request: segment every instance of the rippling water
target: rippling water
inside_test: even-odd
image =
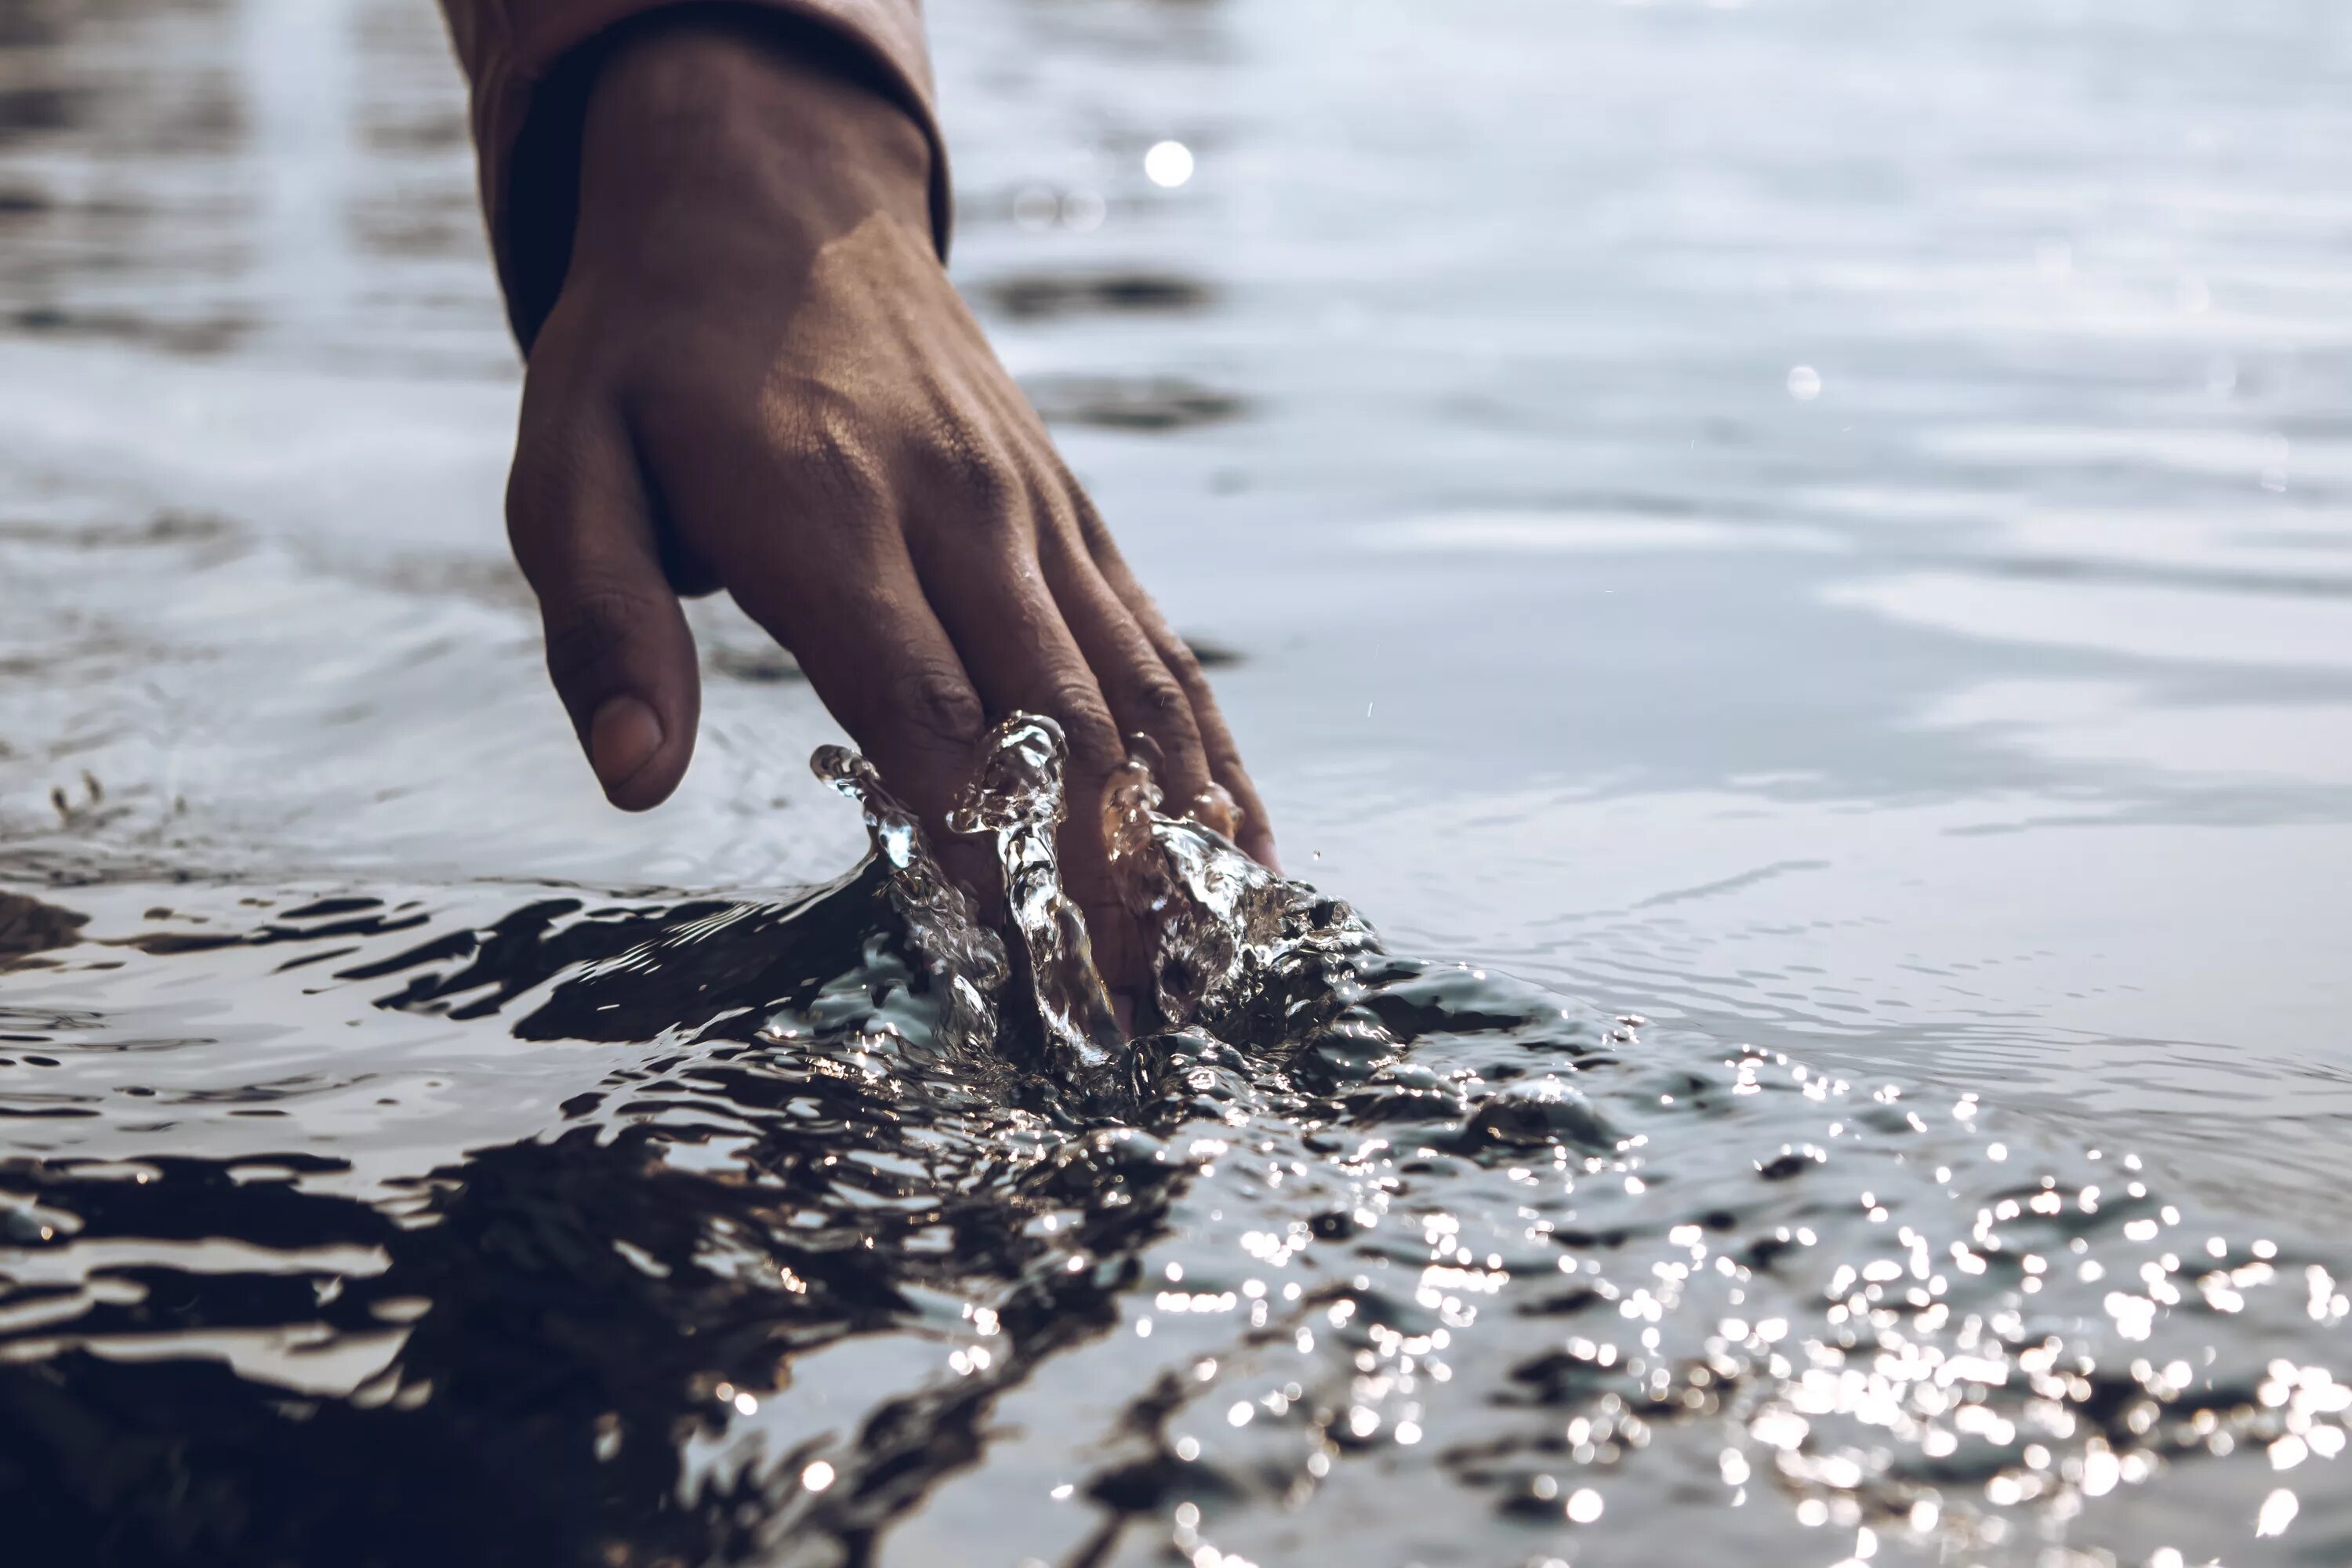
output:
[[[515,384],[475,226],[454,76],[422,0],[101,0],[0,12],[0,1498],[35,1561],[778,1563],[2315,1563],[2352,1559],[2343,1188],[2352,752],[2350,16],[2330,4],[970,4],[934,17],[961,172],[960,276],[1178,621],[1212,654],[1295,869],[1376,923],[1383,945],[1298,951],[1196,1031],[1148,1037],[1126,1102],[1077,1099],[1033,1020],[977,1038],[847,808],[802,767],[831,731],[791,668],[740,623],[704,613],[708,739],[680,800],[643,822],[604,811],[551,700],[495,519]],[[1190,183],[1155,187],[1142,153],[1165,139],[1194,150]]]

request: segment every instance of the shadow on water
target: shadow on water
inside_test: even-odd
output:
[[[688,1489],[683,1450],[739,1415],[733,1389],[784,1390],[794,1358],[861,1332],[941,1332],[926,1306],[992,1280],[991,1337],[1034,1357],[1110,1321],[1104,1279],[1031,1267],[1074,1238],[1110,1258],[1158,1222],[1152,1183],[1109,1142],[1024,1162],[1000,1146],[1008,1110],[986,1076],[931,1077],[887,1056],[919,1047],[866,1026],[920,1008],[882,930],[879,875],[871,868],[793,905],[583,909],[577,900],[534,902],[480,931],[453,931],[337,974],[344,984],[396,984],[376,1006],[472,1021],[537,992],[510,1026],[519,1038],[674,1041],[569,1102],[544,1137],[486,1150],[363,1201],[312,1189],[343,1163],[308,1155],[7,1162],[0,1479],[21,1544],[110,1562],[647,1562],[738,1557],[772,1527],[792,1458]],[[842,1482],[795,1511],[794,1527],[855,1545],[937,1473],[969,1458],[993,1377],[880,1405],[865,1419]],[[357,898],[315,904],[237,937],[138,936],[138,950],[168,956],[227,946],[385,941],[401,926]],[[26,954],[72,941],[73,917],[28,899],[11,900],[7,951]],[[831,1049],[786,1047],[725,1025],[780,1016],[826,1021]],[[1078,1199],[1082,1185],[1101,1211],[1071,1239],[1033,1234],[1033,1215]]]

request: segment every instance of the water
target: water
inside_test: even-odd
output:
[[[430,10],[414,0],[113,2],[0,20],[0,1009],[10,1247],[0,1254],[0,1478],[18,1534],[60,1562],[672,1561],[1510,1563],[2343,1562],[2344,1195],[2352,538],[2346,525],[2351,22],[2329,5],[1472,4],[966,5],[934,17],[963,191],[958,273],[1177,623],[1207,649],[1296,872],[1365,912],[1385,946],[1253,980],[1266,1005],[1159,1037],[1124,1105],[1077,1098],[1030,1020],[982,1050],[919,895],[861,856],[858,816],[802,768],[831,726],[750,627],[706,615],[707,738],[680,800],[642,822],[602,807],[551,699],[495,518],[516,386],[474,224],[457,100]],[[1142,154],[1162,139],[1194,150],[1189,184],[1154,186]]]

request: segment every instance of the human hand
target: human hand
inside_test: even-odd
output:
[[[1137,938],[1108,880],[1096,803],[1132,731],[1159,743],[1171,810],[1219,783],[1244,809],[1243,847],[1272,863],[1269,826],[1198,663],[1136,581],[1025,399],[1000,364],[937,260],[927,206],[930,149],[905,110],[856,77],[799,57],[771,35],[689,15],[618,43],[589,89],[581,149],[579,215],[568,273],[530,352],[508,510],[513,551],[541,602],[551,674],[608,798],[633,811],[667,799],[687,769],[698,718],[698,660],[677,595],[722,589],[795,657],[817,693],[898,794],[938,830],[991,720],[1018,708],[1054,716],[1070,739],[1070,809],[1062,846],[1067,885],[1087,912],[1107,974],[1140,979]],[[997,881],[986,860],[949,844],[950,865],[988,892]]]

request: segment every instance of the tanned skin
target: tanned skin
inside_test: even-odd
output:
[[[795,658],[821,699],[910,805],[939,824],[992,719],[1017,709],[1051,714],[1065,727],[1073,756],[1065,863],[1108,972],[1138,979],[1139,947],[1108,883],[1093,805],[1132,731],[1158,742],[1171,803],[1221,784],[1244,809],[1243,847],[1272,864],[1270,825],[1197,661],[1147,595],[943,271],[929,211],[932,153],[917,122],[885,89],[793,47],[792,37],[694,12],[631,33],[604,54],[586,91],[579,146],[577,220],[560,291],[530,349],[508,508],[512,547],[542,607],[550,669],[601,784],[616,806],[643,811],[667,798],[687,771],[698,724],[698,666],[679,594],[723,590]],[[952,868],[985,890],[996,878],[969,846],[949,846]]]

